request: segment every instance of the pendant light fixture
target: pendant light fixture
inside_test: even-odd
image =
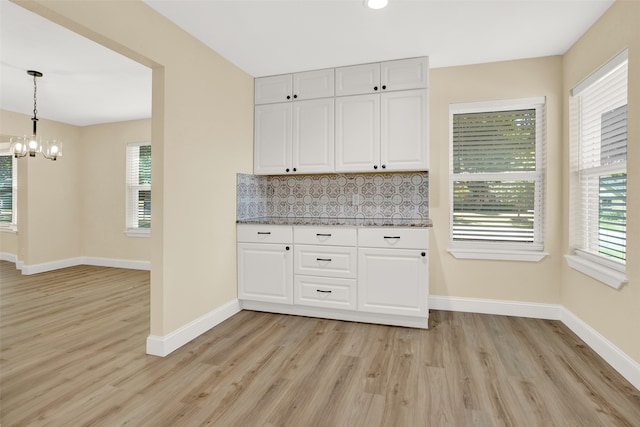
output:
[[[33,70],[28,70],[27,74],[33,77],[34,87],[34,94],[33,98],[34,102],[33,115],[31,119],[33,123],[32,131],[32,135],[28,136],[11,138],[11,152],[15,158],[25,157],[28,153],[30,157],[35,157],[36,153],[40,153],[46,158],[54,161],[58,158],[62,156],[62,142],[55,140],[44,140],[37,135],[37,123],[39,119],[37,117],[37,83],[36,79],[43,76],[43,73]]]

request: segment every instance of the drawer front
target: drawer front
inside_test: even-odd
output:
[[[346,279],[330,278],[311,276],[296,276],[294,284],[294,303],[301,305],[355,310],[357,306],[356,290],[357,286],[355,279]]]
[[[296,226],[294,229],[294,243],[298,244],[313,245],[353,246],[356,246],[357,240],[356,228],[309,227],[300,227]]]
[[[344,278],[355,278],[357,271],[356,265],[357,255],[357,251],[355,247],[307,246],[309,245],[294,245],[294,273],[298,275],[305,275]]]
[[[291,244],[293,240],[292,226],[257,225],[259,224],[237,224],[237,242],[262,243],[287,243]]]
[[[424,228],[405,228],[387,227],[385,228],[360,228],[358,231],[358,246],[362,247],[383,248],[414,249],[428,249],[428,229]]]

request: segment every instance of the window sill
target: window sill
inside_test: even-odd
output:
[[[543,259],[548,253],[539,251],[529,250],[503,250],[489,249],[467,248],[451,248],[447,251],[458,259],[494,260],[513,261],[537,262]]]
[[[16,226],[1,226],[0,228],[0,232],[17,234],[18,231]]]
[[[146,238],[150,237],[151,231],[150,229],[126,229],[125,234],[129,237],[139,237]]]
[[[568,265],[572,268],[615,289],[620,289],[627,281],[625,273],[616,269],[607,266],[586,257],[578,255],[565,255]]]

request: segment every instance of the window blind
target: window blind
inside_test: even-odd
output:
[[[0,224],[3,226],[10,226],[16,224],[16,211],[17,181],[16,160],[9,154],[5,155],[0,155]]]
[[[147,143],[133,143],[127,145],[127,229],[149,229],[151,226],[151,146]]]
[[[531,105],[527,108],[503,108],[495,110],[464,112],[455,112],[452,116],[452,155],[451,176],[452,186],[451,235],[454,242],[539,244],[542,250],[542,182],[543,156],[542,141],[544,117],[542,105]]]
[[[626,195],[627,179],[626,175],[627,151],[627,81],[628,71],[626,51],[601,68],[607,71],[594,73],[598,78],[589,77],[587,85],[583,84],[579,85],[579,91],[574,89],[570,102],[571,164],[571,191],[570,242],[573,249],[585,251],[611,260],[626,261]]]

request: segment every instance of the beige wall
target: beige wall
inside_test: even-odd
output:
[[[151,256],[151,239],[147,237],[130,237],[125,234],[126,222],[125,176],[126,172],[126,144],[133,142],[151,142],[151,119],[88,126],[80,128],[82,161],[80,168],[81,205],[82,243],[82,256],[149,261]]]
[[[88,1],[15,1],[41,15],[153,68],[153,111],[152,115],[153,175],[152,251],[151,262],[151,335],[165,335],[236,298],[235,229],[235,173],[252,171],[253,79],[141,2]]]
[[[430,216],[434,223],[430,245],[430,293],[434,295],[507,300],[543,303],[560,303],[559,276],[561,257],[559,233],[561,220],[561,188],[557,185],[561,177],[561,116],[562,110],[561,87],[561,57],[553,57],[434,69],[430,70],[430,187],[429,204]],[[449,241],[449,105],[453,103],[488,101],[546,96],[547,122],[547,183],[545,221],[545,249],[550,255],[538,262],[494,261],[456,259],[448,253]]]
[[[601,65],[625,48],[629,48],[628,99],[628,146],[627,265],[628,283],[619,290],[615,290],[570,268],[563,261],[561,270],[562,284],[562,303],[571,311],[640,364],[640,341],[637,330],[640,320],[640,232],[640,169],[636,166],[640,165],[640,24],[640,2],[618,0],[611,7],[564,56],[563,66],[564,88],[564,116],[563,155],[568,159],[569,148],[568,119],[568,92],[578,83]],[[569,210],[567,197],[563,199],[563,252],[568,253]],[[568,160],[564,160],[563,194],[568,195],[569,187]]]
[[[18,233],[12,236],[6,233],[2,233],[3,242],[8,235],[13,244],[5,250],[5,243],[2,250],[13,254],[27,265],[34,265],[57,260],[81,256],[80,240],[81,236],[78,174],[79,156],[78,151],[79,129],[73,126],[40,118],[38,124],[38,133],[43,136],[54,137],[63,141],[63,157],[55,161],[47,160],[39,154],[36,158],[25,157],[18,160]],[[6,135],[21,136],[31,130],[30,116],[2,110],[0,117],[1,132]]]

